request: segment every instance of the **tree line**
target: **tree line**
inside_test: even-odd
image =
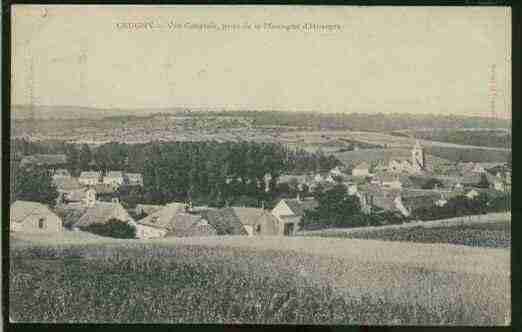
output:
[[[98,170],[104,173],[111,171],[137,172],[143,175],[144,185],[143,190],[126,192],[125,197],[132,206],[139,202],[154,204],[162,204],[174,201],[190,200],[197,204],[216,206],[232,205],[259,206],[263,204],[271,205],[278,196],[287,194],[276,186],[279,177],[286,173],[298,174],[327,171],[341,163],[334,157],[325,155],[321,152],[308,152],[302,149],[292,149],[280,144],[244,142],[155,142],[133,145],[117,143],[109,143],[93,148],[86,145],[80,146],[61,142],[55,143],[37,143],[20,140],[14,140],[12,150],[12,163],[19,161],[21,157],[13,158],[13,152],[23,155],[45,153],[64,153],[67,157],[67,167],[74,176],[80,175],[81,171]],[[29,190],[39,190],[32,186]]]

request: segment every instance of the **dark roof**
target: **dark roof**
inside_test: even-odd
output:
[[[464,184],[477,184],[481,181],[482,177],[482,174],[476,173],[469,173],[471,174],[467,174],[460,178],[461,183]]]
[[[381,209],[386,211],[393,210],[396,208],[394,200],[396,199],[397,195],[389,194],[383,193],[385,192],[381,192],[379,193],[373,193],[372,196],[372,200],[373,206]]]
[[[172,233],[176,236],[180,237],[201,236],[216,235],[217,233],[216,229],[200,216],[187,213],[179,213],[175,215],[173,229]]]
[[[283,199],[286,204],[293,212],[296,216],[303,216],[306,210],[312,210],[318,207],[318,203],[315,199],[307,200],[287,199]]]
[[[434,190],[402,190],[401,193],[401,198],[403,205],[409,209],[415,209],[423,207],[430,207],[434,206],[435,202],[443,197],[448,199],[450,195],[443,193],[442,196],[440,191]]]
[[[87,208],[85,212],[82,216],[74,226],[80,227],[84,227],[92,224],[99,223],[101,224],[106,222],[115,217],[123,211],[124,219],[120,221],[133,221],[121,204],[117,203],[109,202],[101,202],[97,201],[93,207]]]
[[[72,202],[79,202],[84,199],[87,195],[87,188],[79,188],[81,189],[77,189],[71,190],[64,195],[65,200]]]
[[[67,163],[66,155],[62,154],[36,154],[23,157],[21,164],[22,166],[35,165],[39,166],[52,165],[62,165]]]
[[[166,206],[154,212],[150,215],[138,221],[139,224],[166,229],[169,232],[168,235],[173,235],[178,237],[195,236],[202,236],[215,235],[217,232],[213,226],[211,225],[199,215],[192,214],[185,212],[185,203],[174,202],[166,205]]]
[[[69,204],[64,206],[56,208],[56,213],[62,218],[64,227],[68,227],[69,228],[76,224],[79,220],[84,214],[87,208],[80,205],[69,205]]]
[[[204,213],[203,216],[208,222],[212,226],[214,227],[218,235],[247,235],[247,233],[238,217],[235,214],[233,208],[222,208],[224,209],[213,210],[209,210]]]

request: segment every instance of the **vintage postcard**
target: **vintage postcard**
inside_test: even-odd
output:
[[[262,6],[13,5],[11,9],[11,98],[9,235],[10,240],[9,317],[11,322],[62,323],[166,323],[376,325],[511,325],[511,12],[509,7]]]

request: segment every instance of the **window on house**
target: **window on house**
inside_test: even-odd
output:
[[[256,225],[255,231],[257,232],[255,233],[260,233],[261,231],[261,225]]]
[[[38,228],[43,229],[45,226],[45,218],[40,218],[38,221]]]

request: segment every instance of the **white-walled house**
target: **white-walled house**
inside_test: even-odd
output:
[[[355,183],[345,183],[345,185],[347,188],[348,195],[353,195],[357,194],[358,190],[357,184]]]
[[[163,227],[146,224],[135,222],[134,225],[136,229],[136,237],[139,239],[146,239],[161,238],[166,236],[167,232],[167,230]]]
[[[330,174],[334,176],[342,176],[344,175],[340,168],[338,167],[340,166],[336,166],[336,167],[331,170],[330,169]]]
[[[63,223],[61,219],[45,205],[40,203],[27,201],[20,201],[20,200],[13,203],[10,207],[10,232],[43,233],[54,233],[63,231]]]
[[[65,178],[71,178],[71,176],[70,172],[66,169],[55,169],[52,175],[53,180]]]
[[[352,169],[352,175],[355,176],[368,176],[370,175],[369,170],[370,167],[368,163],[364,162],[361,163]]]
[[[109,171],[103,178],[102,184],[103,182],[103,184],[112,186],[114,188],[118,188],[122,185],[124,184],[124,179],[123,172],[119,171]]]
[[[85,172],[81,172],[79,179],[78,177],[78,182],[83,185],[89,186],[93,186],[99,184],[101,179],[101,172],[93,171],[83,171]]]
[[[473,199],[476,198],[479,194],[477,190],[473,189],[469,191],[466,193],[466,197],[469,199]]]
[[[393,189],[401,189],[402,187],[402,183],[397,177],[389,176],[385,176],[381,178],[382,183],[381,181],[383,187]]]
[[[299,228],[303,216],[306,210],[310,210],[315,209],[318,205],[317,201],[313,200],[287,199],[281,199],[271,211],[278,221],[278,233],[284,235],[289,236],[294,235]]]
[[[124,181],[127,185],[134,186],[143,186],[143,179],[142,174],[138,173],[125,173],[124,177]]]
[[[65,193],[63,198],[64,202],[69,203],[80,203],[86,207],[90,207],[94,205],[96,201],[96,191],[92,188],[82,188]]]

